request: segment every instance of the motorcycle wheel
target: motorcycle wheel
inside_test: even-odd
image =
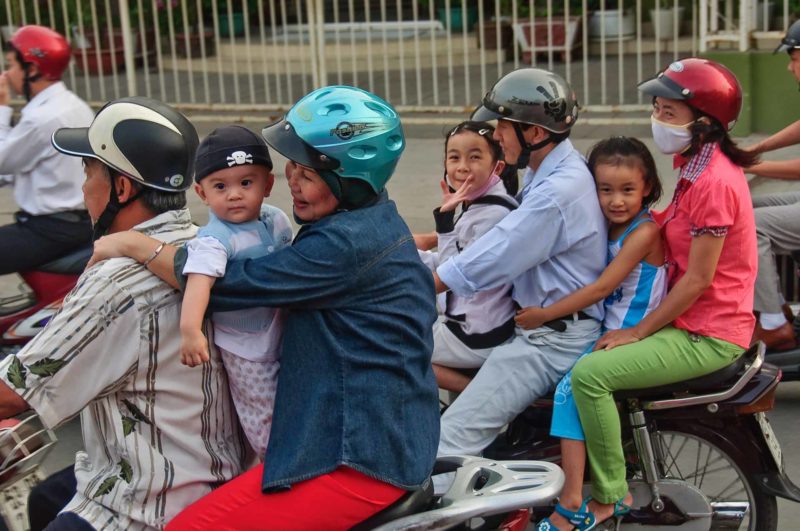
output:
[[[711,503],[748,501],[749,510],[741,524],[740,529],[751,531],[776,531],[778,520],[777,498],[765,494],[757,487],[755,479],[745,472],[751,467],[743,455],[727,441],[705,430],[693,430],[692,434],[688,430],[672,427],[674,429],[660,430],[652,435],[658,466],[663,477],[683,480],[701,490]],[[717,528],[712,524],[712,530]]]

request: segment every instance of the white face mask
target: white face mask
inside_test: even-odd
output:
[[[654,142],[660,151],[665,154],[671,154],[683,152],[690,144],[692,139],[692,134],[689,127],[693,122],[682,125],[675,125],[662,122],[651,116],[651,125]]]

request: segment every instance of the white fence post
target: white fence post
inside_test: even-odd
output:
[[[128,0],[119,0],[120,14],[120,20],[123,39],[125,69],[126,73],[128,97],[137,95],[136,80],[136,66],[134,60],[134,53],[137,44],[133,38],[130,16]]]

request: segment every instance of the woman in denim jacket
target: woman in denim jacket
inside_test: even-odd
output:
[[[430,273],[420,261],[410,232],[384,190],[405,144],[399,117],[389,103],[361,89],[337,86],[318,89],[300,100],[281,121],[264,129],[263,134],[271,147],[289,159],[286,169],[296,221],[303,226],[291,246],[264,257],[234,263],[212,289],[210,309],[221,311],[259,306],[287,307],[281,366],[272,429],[264,464],[251,470],[192,505],[172,521],[168,529],[348,529],[427,481],[434,463],[439,434],[438,395],[431,367],[432,327],[436,317],[434,289]],[[180,288],[185,253],[134,233],[98,241],[94,260],[123,255],[137,259],[167,281]]]

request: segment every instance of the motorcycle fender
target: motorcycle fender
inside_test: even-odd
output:
[[[761,491],[766,494],[783,498],[796,502],[800,502],[800,488],[793,483],[784,472],[770,472],[753,474]]]

